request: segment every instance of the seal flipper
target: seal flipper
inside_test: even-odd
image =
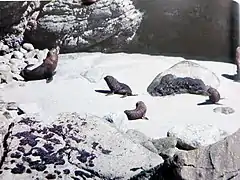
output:
[[[105,96],[115,95],[114,94],[114,92],[109,92],[111,93],[107,93]]]
[[[146,117],[144,116],[140,119],[146,120],[150,120]]]

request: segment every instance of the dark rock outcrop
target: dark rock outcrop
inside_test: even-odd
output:
[[[208,87],[213,87],[217,88],[220,84],[220,82],[217,76],[212,72],[206,68],[198,64],[191,61],[181,61],[163,72],[158,74],[147,88],[148,93],[153,96],[163,96],[176,94],[187,93],[205,95],[207,95],[207,91]]]

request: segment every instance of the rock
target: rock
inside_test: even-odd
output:
[[[32,51],[26,53],[25,56],[26,59],[30,58],[34,58],[37,54],[39,51],[40,50],[35,49],[34,50],[30,50]]]
[[[157,75],[148,87],[147,90],[150,95],[155,96],[161,96],[158,91],[158,87],[160,90],[163,83],[161,82],[162,78],[163,77],[167,77],[164,75],[168,75],[171,74],[175,77],[179,77],[183,78],[188,77],[190,78],[202,80],[205,85],[206,86],[210,86],[216,89],[219,87],[220,83],[220,81],[216,74],[212,72],[208,69],[196,63],[190,61],[184,60],[174,65],[168,69],[161,73]]]
[[[11,68],[7,65],[5,64],[0,64],[0,72],[1,84],[2,82],[9,83],[12,79]]]
[[[103,117],[103,119],[109,122],[114,124],[115,127],[119,130],[123,132],[126,132],[128,128],[127,127],[128,120],[125,114],[121,112],[115,113],[109,112],[111,113],[109,113]]]
[[[4,44],[1,48],[0,52],[1,51],[2,51],[4,55],[10,51],[8,50],[10,50],[8,46]]]
[[[17,81],[24,81],[24,78],[18,74],[14,73],[12,73],[12,78]],[[17,72],[18,72],[18,71],[17,70]]]
[[[0,56],[0,64],[8,64],[9,62],[9,60],[3,56]]]
[[[57,39],[61,40],[60,46],[62,53],[69,52],[83,51],[87,48],[94,51],[99,50],[107,51],[108,49],[113,50],[117,49],[121,46],[125,46],[134,35],[141,23],[143,15],[140,11],[136,9],[131,0],[119,0],[107,1],[105,0],[96,2],[90,6],[82,6],[81,3],[75,3],[72,1],[59,1],[48,2],[44,7],[42,11],[42,16],[38,17],[37,26],[35,30],[24,32],[30,41],[37,44],[42,48],[50,48],[55,44]],[[57,14],[53,13],[57,11]]]
[[[45,50],[40,50],[37,54],[37,56],[38,60],[42,62],[47,56],[47,54],[49,50],[47,49],[43,49]]]
[[[143,146],[149,150],[155,153],[158,153],[157,149],[155,147],[151,141],[149,137],[148,137],[143,133],[139,131],[132,129],[130,129],[126,131],[126,133],[127,137],[133,141],[135,143],[141,144]]]
[[[24,55],[23,54],[22,52],[18,51],[13,51],[13,57],[18,59],[22,59]]]
[[[6,54],[5,53],[4,58],[5,58],[9,60],[12,58],[13,52],[10,53]]]
[[[20,52],[21,52],[25,55],[28,51],[21,47],[20,48]]]
[[[92,83],[96,83],[98,82],[103,78],[104,74],[101,68],[91,68],[81,73],[81,76],[88,80],[88,81]]]
[[[1,51],[3,44],[4,46],[4,43],[0,41],[0,49]]]
[[[94,116],[87,116],[83,118],[76,113],[62,113],[55,122],[48,126],[32,120],[28,118],[24,118],[17,122],[11,129],[12,133],[6,142],[9,147],[9,149],[2,167],[3,171],[0,175],[0,179],[5,179],[9,176],[9,180],[18,178],[23,179],[39,179],[43,178],[48,179],[52,178],[63,179],[94,179],[98,180],[103,179],[128,179],[141,171],[141,168],[148,169],[157,165],[163,162],[162,158],[156,154],[151,152],[140,145],[134,143],[104,121]]]
[[[11,59],[10,62],[11,63],[10,66],[12,72],[18,74],[19,74],[19,73],[27,64],[24,62],[18,59]]]
[[[228,134],[227,132],[211,125],[193,124],[189,124],[185,126],[182,126],[174,127],[168,131],[167,136],[170,137],[175,137],[178,139],[177,142],[177,148],[185,150],[191,150],[196,149],[202,146],[206,146],[214,143],[226,137]]]
[[[19,104],[18,106],[18,110],[20,114],[25,114],[29,116],[34,116],[39,117],[41,115],[42,111],[40,107],[35,103],[28,103],[26,104]]]
[[[6,106],[6,109],[10,111],[13,110],[18,110],[18,106],[16,102],[8,102]]]
[[[6,111],[1,115],[4,115],[7,119],[11,119],[12,118],[11,114],[7,111]]]
[[[175,178],[187,180],[203,180],[216,179],[220,180],[233,179],[240,179],[239,171],[240,163],[239,155],[240,141],[240,129],[237,132],[231,135],[220,141],[208,146],[204,147],[200,147],[199,149],[186,152],[179,152],[175,154],[173,158],[169,161],[164,162],[165,171],[173,174],[174,175],[173,179]]]
[[[4,115],[0,114],[0,141],[3,142],[4,142],[5,135],[7,138],[8,134],[8,130],[11,123]],[[7,152],[4,151],[6,151],[6,147],[4,147],[4,143],[0,143],[0,159],[4,158],[2,157],[6,155],[3,154]]]
[[[38,59],[34,58],[27,58],[27,60],[26,58],[24,62],[27,64],[35,64],[39,62]]]
[[[168,149],[175,148],[177,144],[177,139],[174,137],[167,137],[165,138],[153,139],[152,142],[155,147],[160,155],[168,150]]]
[[[24,49],[28,51],[33,51],[34,50],[34,46],[30,43],[24,43],[23,46]]]
[[[0,111],[4,111],[6,108],[6,102],[5,102],[2,100],[0,100]]]
[[[229,107],[217,107],[212,110],[216,113],[221,113],[226,115],[234,113],[235,111],[233,108]]]

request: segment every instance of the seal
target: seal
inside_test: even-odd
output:
[[[29,81],[46,79],[47,84],[53,80],[53,76],[56,74],[55,70],[57,66],[58,62],[58,57],[60,49],[58,45],[56,48],[52,48],[48,53],[46,58],[43,61],[41,65],[31,70],[29,68],[33,66],[34,66],[34,64],[30,64],[25,67],[20,73],[20,77],[21,75],[23,77],[25,81]]]
[[[106,82],[111,92],[106,95],[107,96],[115,94],[124,95],[120,98],[123,98],[129,96],[137,96],[137,94],[133,94],[131,88],[127,85],[123,83],[120,82],[112,76],[107,75],[109,76],[104,77],[104,79]]]
[[[132,120],[143,119],[148,120],[147,116],[146,118],[145,116],[147,109],[147,108],[144,102],[142,101],[138,101],[136,104],[136,109],[132,110],[126,110],[123,112],[127,115],[128,119],[128,120]]]
[[[209,95],[209,101],[214,104],[215,104],[221,99],[220,94],[217,90],[217,89],[210,87],[209,87],[207,91],[207,92]]]
[[[235,81],[240,82],[240,47],[237,47],[236,50],[236,56],[235,63],[237,67],[237,73],[234,78]]]
[[[97,0],[82,0],[82,4],[88,6],[97,2]]]

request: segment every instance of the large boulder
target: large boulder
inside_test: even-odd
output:
[[[54,123],[50,125],[42,125],[40,122],[34,121],[28,118],[24,118],[15,124],[11,129],[11,134],[5,143],[8,151],[1,168],[2,172],[0,176],[0,179],[7,179],[11,180],[16,179],[83,179],[87,178],[96,179],[128,179],[141,171],[141,169],[149,169],[163,162],[161,157],[145,148],[139,144],[134,143],[115,128],[111,126],[105,121],[95,116],[90,116],[82,117],[75,113],[62,113]]]
[[[165,162],[165,166],[174,167],[171,172],[175,172],[175,178],[187,180],[207,180],[211,179],[216,180],[223,180],[230,179],[235,180],[240,179],[239,171],[240,163],[239,153],[240,143],[240,129],[237,132],[218,142],[214,144],[204,147],[199,148],[199,149],[186,152],[180,152],[176,153],[171,161]]]
[[[61,39],[61,52],[73,52],[87,50],[100,50],[105,51],[109,49],[118,49],[129,41],[131,40],[140,25],[143,13],[136,9],[131,0],[101,0],[89,6],[85,6],[78,2],[71,0],[56,0],[45,5],[41,13],[38,17],[38,24],[36,29],[27,30],[25,34],[26,34],[27,39],[41,47],[46,48],[50,48],[55,43],[56,39]]]
[[[217,89],[220,85],[220,81],[216,74],[205,67],[200,65],[199,64],[192,61],[186,60],[184,60],[174,65],[168,69],[158,74],[153,80],[150,84],[147,89],[148,93],[153,96],[159,96],[163,95],[159,91],[161,90],[166,92],[170,90],[163,90],[165,84],[171,81],[171,79],[169,78],[165,78],[162,81],[163,77],[168,77],[165,75],[172,75],[174,79],[179,78],[191,78],[194,80],[198,79],[196,80],[203,82],[203,83],[196,82],[195,84],[203,86],[204,87],[193,87],[197,90],[203,90],[207,89],[207,85]],[[179,92],[175,92],[177,88],[174,86],[166,86],[166,88],[173,88],[174,93],[178,93]],[[182,90],[183,93],[185,91],[183,90]],[[181,89],[179,90],[181,93]],[[176,86],[178,83],[177,81]]]

